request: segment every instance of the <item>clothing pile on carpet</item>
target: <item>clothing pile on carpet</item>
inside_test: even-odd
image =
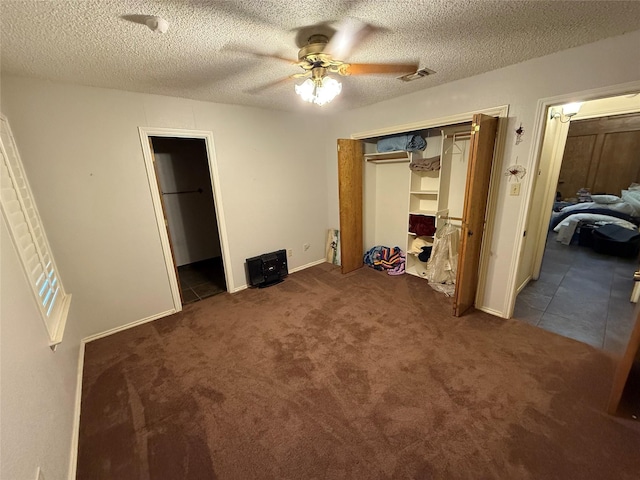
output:
[[[364,256],[364,263],[369,266],[377,270],[387,270],[388,275],[402,275],[405,271],[405,264],[406,260],[405,253],[397,246],[392,248],[383,246],[375,246],[367,251]]]

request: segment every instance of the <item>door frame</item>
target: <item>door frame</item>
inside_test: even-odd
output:
[[[509,109],[509,104],[498,106],[427,120],[352,134],[350,138],[356,140],[362,140],[373,137],[383,136],[418,130],[424,130],[452,125],[460,123],[472,123],[474,114],[483,114],[499,118],[496,136],[496,143],[493,157],[494,161],[501,162],[503,158],[506,144],[507,124]],[[480,257],[478,282],[475,300],[475,308],[493,315],[503,316],[505,312],[498,312],[479,304],[479,299],[484,298],[489,257],[494,225],[500,179],[499,170],[494,164],[490,180],[485,227]],[[509,274],[512,276],[511,283],[515,283],[516,268]]]
[[[522,260],[524,237],[531,212],[535,188],[543,188],[547,191],[555,191],[559,176],[561,163],[564,151],[564,144],[568,130],[568,123],[560,134],[564,133],[564,138],[558,139],[551,159],[546,166],[553,171],[541,180],[545,183],[536,184],[541,168],[542,149],[545,138],[545,131],[550,108],[575,101],[588,101],[628,94],[637,93],[640,89],[640,81],[636,81],[577,92],[571,92],[556,96],[543,98],[538,100],[533,129],[532,146],[532,154],[528,157],[534,159],[531,171],[539,173],[526,176],[523,183],[523,196],[527,200],[521,203],[518,219],[517,231],[524,233],[518,236],[512,264],[511,280],[508,284],[509,288],[505,307],[508,319],[512,317],[517,295],[532,278],[534,273],[539,274],[546,242],[546,230],[544,238],[539,230],[531,233],[537,235],[532,271],[521,285],[517,285],[517,274]],[[544,229],[550,220],[553,197],[545,198],[545,204],[541,208],[548,210],[547,215],[542,215],[538,227]],[[606,112],[610,114],[619,114],[612,112]]]
[[[213,133],[209,131],[146,127],[138,127],[149,186],[159,235],[175,311],[182,311],[182,304],[175,263],[171,248],[168,231],[165,225],[159,183],[153,163],[153,157],[150,145],[151,137],[167,137],[197,139],[203,139],[205,143],[213,193],[214,206],[216,213],[226,285],[229,292],[234,291],[235,286],[231,269],[231,261],[229,251],[226,224],[223,208],[223,204],[213,138]]]

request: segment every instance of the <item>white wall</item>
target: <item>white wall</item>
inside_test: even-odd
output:
[[[246,284],[244,260],[249,257],[281,248],[292,248],[291,269],[323,258],[326,232],[326,185],[316,179],[325,177],[325,157],[315,146],[325,121],[306,116],[175,98],[53,83],[34,79],[5,77],[2,83],[2,111],[9,118],[60,272],[81,319],[83,337],[171,310],[172,301],[138,133],[138,126],[179,128],[212,131],[231,256],[231,270],[236,288]],[[306,253],[302,248],[304,242],[312,245]]]
[[[534,166],[532,138],[537,103],[539,99],[634,81],[640,79],[640,31],[564,51],[473,77],[442,85],[342,114],[335,121],[327,143],[329,200],[328,223],[331,227],[339,226],[335,138],[347,138],[356,133],[415,122],[429,120],[506,104],[510,104],[507,140],[504,157],[495,170],[499,178],[494,234],[491,242],[487,286],[479,305],[495,313],[506,314],[509,309],[509,291],[514,283],[518,256],[517,248],[523,229],[522,217],[525,211],[525,202],[530,190],[530,177],[525,177],[521,196],[509,196],[507,177],[502,174],[508,165],[519,163],[525,165],[530,176]],[[523,141],[515,146],[515,130],[521,122],[525,130]]]
[[[0,431],[0,448],[2,455],[0,466],[0,478],[10,480],[34,480],[39,465],[47,479],[63,479],[67,477],[70,455],[80,337],[78,333],[79,320],[72,300],[65,337],[54,354],[48,346],[48,336],[3,217],[0,214],[0,261],[2,266],[0,276],[1,294],[0,305],[0,416],[2,423]]]

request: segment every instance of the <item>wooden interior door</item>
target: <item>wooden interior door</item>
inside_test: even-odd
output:
[[[337,143],[338,155],[338,177],[339,189],[340,223],[341,271],[344,275],[363,266],[363,154],[361,141],[346,139],[338,139]]]
[[[596,135],[574,135],[567,137],[563,156],[561,169],[558,181],[557,192],[560,192],[562,199],[567,198],[576,197],[578,190],[589,185],[589,165],[595,148],[596,140]]]
[[[630,337],[625,351],[619,361],[615,374],[613,384],[611,390],[608,407],[608,413],[612,415],[616,413],[634,362],[640,351],[640,309],[636,308],[636,318],[635,325]]]
[[[592,194],[601,193],[620,195],[622,190],[628,188],[631,183],[640,181],[640,114],[628,114],[572,121],[569,127],[557,189],[563,198],[575,198],[579,189],[588,188]]]
[[[454,301],[454,316],[460,316],[474,305],[478,281],[478,271],[485,220],[492,163],[498,122],[497,118],[477,113],[473,118],[471,142],[466,183],[460,246],[456,280],[456,287]]]

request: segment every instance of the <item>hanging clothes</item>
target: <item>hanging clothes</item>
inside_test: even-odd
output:
[[[447,222],[442,228],[437,231],[434,237],[434,243],[432,252],[426,267],[426,277],[429,281],[429,285],[436,290],[444,293],[448,296],[454,295],[458,258],[459,230]]]

